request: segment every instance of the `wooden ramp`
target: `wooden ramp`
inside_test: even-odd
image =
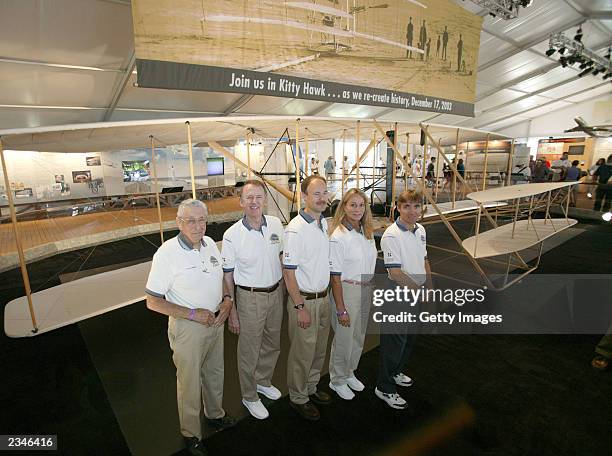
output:
[[[578,223],[575,219],[557,218],[559,219],[542,219],[520,220],[516,222],[513,236],[513,223],[506,224],[463,240],[462,245],[473,258],[483,258],[512,253],[526,249]]]
[[[5,306],[4,317],[4,329],[7,336],[15,338],[34,336],[78,322],[146,299],[145,287],[151,264],[151,261],[90,276],[37,292],[32,294],[33,305],[38,325],[38,332],[34,333],[26,296],[12,300]],[[220,250],[222,242],[217,242]]]

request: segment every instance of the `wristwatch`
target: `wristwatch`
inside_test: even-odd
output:
[[[336,313],[337,317],[342,317],[340,316],[348,315],[348,311],[346,309],[340,312],[337,311]]]
[[[294,307],[296,310],[300,310],[304,308],[304,302],[303,302],[300,304],[294,305]]]
[[[225,294],[222,299],[229,298],[231,302],[232,301],[233,303],[233,299],[231,295],[229,294]]]

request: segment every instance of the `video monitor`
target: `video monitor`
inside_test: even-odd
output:
[[[135,161],[122,161],[123,177],[123,182],[135,182],[146,181],[150,180],[149,165],[149,160],[137,160]]]
[[[224,175],[224,160],[221,156],[221,158],[207,158],[207,175],[210,176]]]

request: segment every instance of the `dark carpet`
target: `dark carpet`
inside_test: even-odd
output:
[[[372,392],[377,372],[378,353],[376,348],[364,355],[358,373],[368,388],[349,403],[336,398],[328,407],[321,407],[322,419],[317,423],[303,422],[289,407],[287,397],[270,406],[271,418],[262,422],[246,417],[235,427],[205,439],[212,455],[409,454],[426,449],[433,455],[608,455],[612,446],[612,375],[593,371],[589,364],[598,335],[546,336],[472,336],[430,335],[418,338],[407,372],[415,378],[415,386],[404,390],[413,410],[405,412],[388,409]],[[174,392],[159,389],[174,381],[171,362],[160,348],[166,345],[165,318],[148,312],[141,303],[103,316],[29,339],[10,339],[0,335],[0,355],[2,359],[0,431],[4,434],[59,434],[59,454],[130,454],[125,422],[120,426],[116,417],[136,409],[128,423],[129,432],[155,438],[160,415],[172,413]],[[90,248],[61,255],[29,265],[34,290],[58,284],[57,274],[138,259],[148,260],[160,241],[155,235],[98,246],[92,255]],[[611,274],[612,230],[605,224],[579,224],[583,231],[544,255],[537,273]],[[3,304],[24,294],[18,270],[1,274],[0,297]],[[131,336],[140,343],[121,347],[123,328],[114,324],[119,320],[140,323]],[[98,354],[125,367],[119,371],[105,371]],[[212,238],[219,239],[224,227],[208,228]],[[226,367],[226,383],[235,381],[235,370]],[[444,234],[428,227],[428,240]],[[164,429],[169,434],[178,434],[178,429]],[[327,389],[327,377],[320,382]],[[145,385],[135,392],[136,384]],[[284,376],[277,370],[275,378]]]

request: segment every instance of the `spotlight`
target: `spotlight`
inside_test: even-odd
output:
[[[600,73],[604,71],[604,69],[600,67],[596,68],[592,71],[592,73],[595,77],[596,76]]]
[[[603,80],[607,80],[608,78],[612,78],[612,72],[610,72],[603,76]]]
[[[582,72],[578,74],[578,77],[582,77],[585,76],[591,72],[591,70],[590,68],[586,68],[585,70],[584,68]],[[581,67],[579,68],[582,68],[582,64]]]
[[[560,61],[562,67],[566,67],[567,65],[567,59],[563,57],[562,56],[559,60],[559,63]]]
[[[587,198],[592,199],[592,193],[590,192],[587,193]]]
[[[549,57],[551,56],[557,51],[553,48],[549,48],[551,49],[549,49],[544,53]]]
[[[563,54],[567,51],[566,50],[565,46],[561,46],[563,47],[559,48],[559,51],[557,51],[561,54]]]
[[[609,211],[603,214],[602,215],[602,219],[607,222],[610,222],[612,219],[612,212]]]

